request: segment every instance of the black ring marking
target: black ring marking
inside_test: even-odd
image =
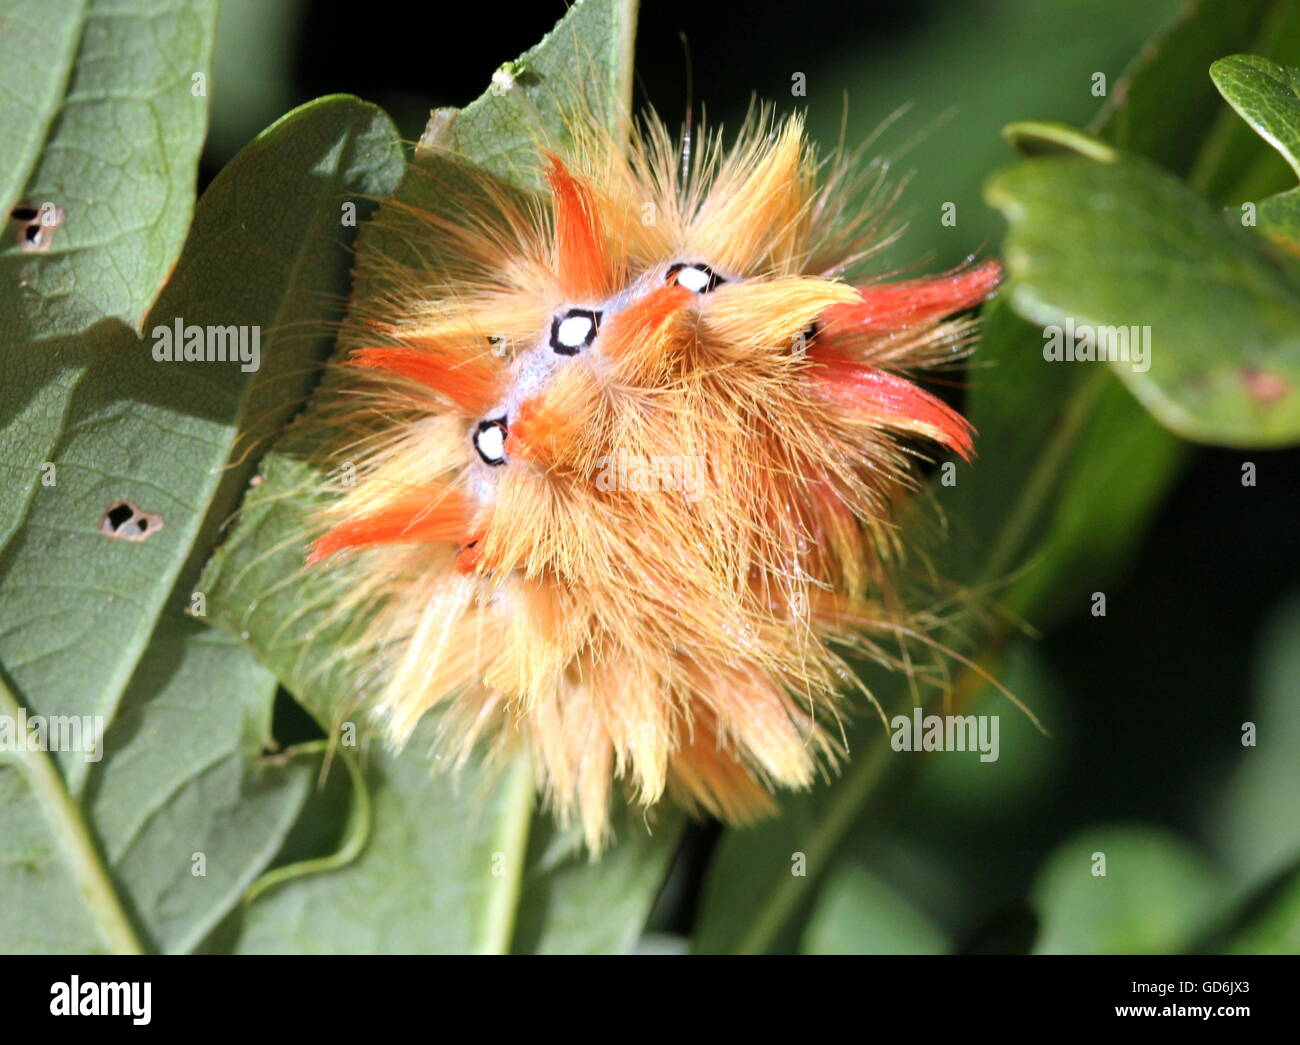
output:
[[[707,277],[704,287],[696,293],[710,293],[720,285],[727,282],[726,278],[721,277],[709,266],[702,263],[691,263],[679,262],[671,265],[667,272],[665,282],[670,283],[676,281],[680,285],[680,280],[676,278],[681,271],[688,268],[698,270]]]
[[[500,417],[481,421],[475,430],[472,440],[475,449],[482,461],[491,466],[499,466],[505,464],[504,443],[505,439],[508,435],[508,427],[506,415]],[[502,452],[500,458],[494,458],[485,453],[480,444],[480,438],[484,432],[492,428],[499,428],[502,433]]]
[[[603,313],[584,309],[569,309],[565,314],[554,316],[550,333],[550,346],[559,355],[572,356],[577,354],[583,349],[590,346],[598,332]],[[590,327],[581,345],[570,345],[562,343],[559,338],[560,326],[565,320],[583,318],[590,320]]]

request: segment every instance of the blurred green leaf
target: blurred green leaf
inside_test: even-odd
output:
[[[1235,917],[1228,933],[1211,948],[1214,952],[1237,954],[1300,954],[1300,870],[1292,870],[1279,878]]]
[[[832,149],[843,133],[849,146],[869,139],[894,115],[898,121],[873,144],[872,155],[883,154],[908,183],[898,209],[909,221],[907,234],[880,259],[882,269],[948,268],[997,242],[999,218],[982,205],[979,188],[988,174],[1007,161],[999,130],[1013,120],[1042,116],[1077,124],[1086,122],[1103,100],[1092,93],[1094,73],[1106,74],[1108,97],[1118,96],[1124,65],[1150,35],[1186,6],[1185,0],[1002,0],[976,4],[965,0],[939,0],[927,6],[926,31],[893,37],[866,61],[851,48],[832,50],[828,64],[809,77],[809,123],[814,138]],[[1200,124],[1190,121],[1177,124],[1184,140],[1197,141]],[[785,90],[765,92],[777,100],[788,93],[788,73],[781,65],[772,71],[785,79]],[[943,206],[955,203],[957,225],[942,224]],[[1227,51],[1219,50],[1195,71],[1202,85],[1209,60]],[[1161,90],[1174,90],[1172,79]]]
[[[1035,628],[1046,629],[1077,613],[1095,591],[1105,591],[1121,580],[1134,556],[1140,553],[1143,536],[1186,459],[1185,446],[1151,417],[1111,374],[1102,371],[1086,376],[1064,421],[1069,424],[1082,414],[1074,447],[1059,468],[1059,481],[1035,543],[1000,601],[1006,610],[1029,621]],[[1041,330],[1031,327],[1019,344],[1041,348]],[[1054,367],[1039,357],[1032,364],[1045,370]]]
[[[996,175],[987,185],[988,202],[1002,210],[1010,225],[1005,249],[1013,305],[1028,319],[1063,330],[1066,344],[1074,327],[1101,337],[1100,327],[1123,336],[1120,346],[1133,355],[1110,363],[1136,396],[1166,426],[1187,438],[1243,446],[1280,445],[1300,439],[1300,292],[1246,233],[1225,223],[1220,214],[1175,179],[1142,160],[1130,157],[1111,163],[1056,157],[1025,162]]]
[[[214,923],[276,850],[304,795],[304,779],[257,762],[268,735],[273,681],[238,648],[186,619],[194,575],[236,502],[259,446],[298,406],[333,339],[318,332],[338,311],[349,262],[339,208],[346,196],[392,188],[401,169],[393,129],[380,111],[351,99],[326,99],[285,118],[240,155],[204,195],[185,254],[146,324],[254,327],[262,332],[260,369],[246,373],[238,363],[159,362],[150,343],[119,322],[105,319],[84,335],[25,347],[21,364],[4,372],[8,419],[0,435],[5,464],[22,479],[22,495],[7,502],[22,522],[0,550],[0,660],[14,699],[32,714],[102,716],[111,752],[100,770],[73,752],[29,754],[0,766],[3,786],[23,800],[0,808],[0,845],[6,846],[0,890],[6,915],[50,896],[41,939],[22,921],[1,927],[4,949],[130,950],[143,943],[162,949],[188,949]],[[123,500],[162,515],[162,528],[143,541],[110,540],[99,531],[105,508]],[[193,874],[194,853],[205,853],[206,876]]]
[[[1040,935],[1034,951],[1041,954],[1159,954],[1180,952],[1221,914],[1229,894],[1225,879],[1204,857],[1182,840],[1157,827],[1111,827],[1086,831],[1061,844],[1040,870],[1031,894],[1040,919]]]
[[[997,759],[982,761],[979,752],[942,752],[920,756],[926,763],[911,798],[914,807],[928,810],[923,820],[943,825],[939,830],[949,830],[958,823],[965,834],[986,829],[990,820],[1001,819],[1042,799],[1060,770],[1061,746],[1058,723],[1065,704],[1059,681],[1034,645],[1022,639],[1002,662],[998,680],[1032,706],[1048,733],[1040,732],[1024,713],[1009,704],[1003,694],[987,684],[961,713],[990,716],[998,721]]]
[[[1216,202],[1243,178],[1243,172],[1261,159],[1274,161],[1224,108],[1205,74],[1211,63],[1225,54],[1243,50],[1287,55],[1297,43],[1300,30],[1300,6],[1293,0],[1189,0],[1165,29],[1152,38],[1142,49],[1111,92],[1091,126],[1108,142],[1123,152],[1138,153],[1191,180],[1198,190]],[[1281,172],[1275,160],[1261,176],[1276,178]]]
[[[633,950],[666,875],[682,828],[683,814],[670,808],[656,810],[652,833],[644,822],[644,814],[621,806],[614,815],[614,828],[619,842],[597,861],[587,859],[577,827],[562,831],[548,819],[534,826],[512,950],[522,953],[583,954],[621,954]]]
[[[1252,720],[1223,736],[1223,746],[1235,762],[1230,776],[1216,792],[1211,809],[1211,819],[1224,861],[1233,868],[1241,882],[1252,886],[1290,866],[1300,855],[1300,818],[1296,812],[1300,789],[1300,699],[1300,595],[1294,595],[1272,613],[1263,630],[1256,666]]]
[[[307,15],[304,0],[258,0],[254,2],[227,2],[219,4],[212,64],[211,118],[204,159],[223,166],[264,128],[295,105],[296,46]]]
[[[1002,127],[1002,137],[1022,155],[1028,157],[1063,154],[1080,156],[1102,162],[1112,162],[1116,157],[1116,151],[1107,143],[1083,131],[1064,123],[1041,121],[1017,121]]]
[[[619,845],[592,867],[571,833],[553,831],[548,814],[534,813],[533,776],[524,760],[495,771],[473,764],[457,775],[435,773],[428,762],[436,723],[426,721],[400,757],[372,743],[364,753],[365,781],[373,811],[373,831],[357,861],[327,874],[298,876],[257,896],[245,911],[239,949],[335,951],[585,951],[629,948],[645,921],[680,834],[681,818],[666,812],[652,834],[638,818],[619,819]],[[503,178],[502,191],[525,192],[536,180],[538,119],[549,134],[563,135],[566,115],[584,107],[613,125],[628,118],[635,5],[627,0],[582,0],[540,45],[509,65],[513,78],[457,114],[441,112],[390,206],[361,234],[355,295],[367,301],[389,289],[394,267],[410,256],[435,257],[440,247],[408,209],[437,210],[444,205],[441,186],[461,176],[464,163],[480,163]],[[310,459],[314,436],[309,423],[296,425],[264,461],[261,485],[251,490],[238,523],[204,575],[215,621],[245,637],[256,654],[331,733],[355,710],[356,680],[340,656],[358,623],[334,614],[334,581],[302,570],[304,522],[320,480]],[[412,909],[410,897],[428,894],[427,882],[438,881],[440,895]]]
[[[802,954],[951,954],[952,945],[939,928],[904,896],[860,867],[849,864],[830,874],[804,931]]]
[[[860,800],[882,779],[888,766],[887,747],[878,736],[874,747],[867,751],[853,750],[849,781],[837,780],[835,789],[782,795],[779,815],[750,827],[726,829],[714,851],[703,884],[697,919],[692,935],[692,952],[705,954],[783,952],[797,949],[799,938],[796,914],[811,906],[810,889],[827,869],[844,832],[858,813]]]

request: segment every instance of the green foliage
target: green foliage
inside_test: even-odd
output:
[[[1131,954],[1173,953],[1189,948],[1200,929],[1212,923],[1226,901],[1226,882],[1208,865],[1208,861],[1185,842],[1146,826],[1141,828],[1111,827],[1081,834],[1064,842],[1041,867],[1032,895],[1040,917],[1040,933],[1035,949],[1038,953]]]
[[[843,864],[827,881],[818,905],[806,927],[801,951],[810,954],[939,954],[952,952],[952,944],[938,928],[905,897],[860,868]]]
[[[263,368],[247,374],[239,366],[190,364],[182,381],[153,358],[151,341],[108,315],[80,334],[15,347],[24,363],[8,370],[3,455],[20,495],[5,502],[14,517],[0,557],[0,608],[6,627],[0,646],[8,688],[29,714],[101,717],[107,725],[102,764],[72,753],[27,752],[0,765],[0,781],[13,800],[0,807],[0,887],[5,911],[39,912],[40,923],[5,930],[5,950],[192,949],[273,856],[303,802],[309,779],[294,767],[264,762],[275,682],[240,646],[185,615],[198,569],[249,478],[248,455],[285,421],[309,390],[311,365],[326,356],[333,340],[323,328],[346,294],[348,261],[338,208],[349,195],[390,191],[401,169],[391,124],[373,107],[341,97],[315,102],[273,126],[224,171],[201,200],[184,254],[143,328],[175,323],[257,326],[265,330]],[[162,529],[142,542],[110,540],[99,531],[105,508],[125,500],[162,516]],[[20,294],[2,306],[20,311],[34,306]],[[209,260],[217,254],[237,261],[218,270]],[[204,856],[204,875],[193,874],[195,853]]]
[[[1206,3],[1200,21],[1192,19],[1175,28],[1130,80],[1121,106],[1112,110],[1106,128],[1119,153],[1061,125],[1012,125],[1006,136],[1033,159],[996,175],[987,185],[986,198],[1011,224],[1006,249],[1013,307],[1034,323],[1112,333],[1111,365],[1158,421],[1188,439],[1237,446],[1284,446],[1300,441],[1300,270],[1296,264],[1296,190],[1245,203],[1224,216],[1192,189],[1136,153],[1144,148],[1157,163],[1193,169],[1194,182],[1222,184],[1248,151],[1226,132],[1210,137],[1196,162],[1188,161],[1188,135],[1171,141],[1165,129],[1144,131],[1140,113],[1161,128],[1178,126],[1151,102],[1169,96],[1168,81],[1155,77],[1204,58],[1205,44],[1235,41],[1252,22],[1251,4],[1233,5],[1230,12]],[[1212,67],[1213,83],[1249,124],[1296,168],[1300,104],[1296,71],[1260,57],[1238,56],[1218,60]],[[1296,20],[1285,5],[1259,5],[1257,15],[1273,18],[1271,40]],[[1188,32],[1211,25],[1205,18],[1221,16],[1210,32]]]
[[[1062,352],[1073,331],[1092,328],[1100,350],[1104,331],[1111,331],[1112,366],[1133,392],[1166,426],[1186,437],[1235,445],[1278,445],[1300,439],[1300,288],[1279,264],[1262,255],[1248,233],[1225,222],[1222,215],[1176,179],[1140,158],[1121,157],[1105,162],[1075,156],[1035,159],[999,174],[988,185],[988,200],[1005,213],[1011,226],[1005,257],[1013,279],[1011,303],[1025,317],[1061,330]],[[1071,359],[1058,366],[1083,365]]]
[[[1292,67],[1282,66],[1258,56],[1238,55],[1219,60],[1211,66],[1211,76],[1222,95],[1252,128],[1284,157],[1294,175],[1300,175],[1300,72]],[[1292,256],[1300,251],[1300,189],[1292,189],[1260,200],[1257,209],[1257,221],[1260,231]]]
[[[616,128],[630,117],[633,0],[580,0],[539,45],[461,112],[439,111],[428,143],[410,159],[384,112],[350,97],[320,98],[275,122],[232,160],[194,207],[192,188],[207,118],[206,84],[215,5],[207,0],[0,0],[0,202],[58,205],[65,214],[46,253],[0,248],[0,715],[101,716],[107,734],[90,759],[68,752],[0,751],[0,951],[612,952],[632,949],[644,931],[685,826],[668,808],[648,824],[619,810],[617,846],[591,863],[572,832],[536,808],[532,769],[524,757],[455,778],[429,772],[433,727],[426,722],[404,757],[369,739],[336,654],[354,621],[341,619],[292,538],[313,506],[308,427],[291,424],[332,351],[354,275],[363,294],[383,289],[381,258],[436,251],[393,206],[362,232],[354,254],[346,204],[364,221],[379,199],[436,210],[436,179],[457,177],[458,164],[486,166],[508,192],[536,186],[538,135],[557,143],[581,109]],[[783,800],[779,817],[745,830],[727,828],[710,856],[689,947],[699,952],[951,953],[977,928],[958,856],[939,866],[935,838],[995,833],[993,811],[1028,811],[1059,767],[1065,684],[1027,647],[1023,625],[1049,631],[1122,573],[1184,460],[1186,439],[1240,446],[1279,446],[1300,440],[1300,8],[1293,0],[1200,0],[1157,36],[1110,91],[1087,132],[1068,123],[1022,120],[1004,135],[1024,158],[986,184],[987,199],[1007,220],[1008,291],[986,308],[965,410],[979,429],[980,462],[932,485],[909,533],[942,574],[959,583],[962,618],[970,624],[941,636],[954,650],[956,710],[1001,716],[1003,761],[897,755],[870,714],[846,726],[852,757],[840,777]],[[1296,949],[1300,902],[1295,831],[1284,831],[1295,791],[1295,607],[1280,614],[1264,645],[1257,717],[1265,746],[1227,767],[1212,810],[1214,849],[1143,825],[1063,830],[1047,860],[1022,883],[1038,928],[1019,945],[1040,952]],[[952,168],[919,150],[921,200],[953,198],[973,216],[976,179],[1003,147],[993,131],[1015,115],[1036,115],[1059,93],[1045,64],[1056,60],[1016,42],[1018,82],[980,75],[1000,53],[1009,26],[962,11],[946,23],[925,62],[904,56],[855,75],[869,101],[885,83],[911,87],[947,61],[973,90],[972,116],[936,138]],[[1042,324],[1149,325],[1151,369],[1048,362]],[[262,367],[154,359],[152,328],[183,323],[260,328]],[[1166,12],[1102,4],[1120,28],[1081,46],[1105,70]],[[271,711],[282,686],[328,738],[277,752]],[[1086,12],[1012,0],[999,10],[1044,35],[1067,37]],[[128,502],[163,518],[147,540],[110,539],[100,530],[108,506]],[[903,677],[875,671],[864,677],[890,714],[918,699]],[[1047,733],[986,682],[990,672],[1025,700]],[[890,799],[910,793],[921,823],[890,818]],[[985,236],[996,227],[992,209],[963,227]],[[919,245],[940,252],[956,249],[922,230]],[[361,728],[359,749],[340,741],[344,725]]]
[[[457,778],[431,772],[421,757],[395,757],[376,742],[365,744],[363,782],[374,810],[374,828],[357,860],[325,876],[294,876],[254,899],[245,914],[241,950],[395,951],[624,950],[634,943],[676,844],[678,818],[665,814],[652,835],[630,816],[615,827],[622,844],[594,869],[580,850],[576,833],[552,830],[548,816],[534,811],[532,772],[524,758],[505,768],[471,766]],[[292,540],[311,506],[312,466],[303,462],[306,436],[295,430],[262,462],[262,483],[249,494],[238,524],[209,567],[203,582],[215,622],[247,638],[253,650],[333,735],[354,706],[354,687],[333,656],[352,624],[332,612],[330,580],[301,570],[302,550]],[[447,121],[441,149],[420,152],[395,197],[402,204],[437,210],[436,178],[456,177],[458,163],[444,149],[453,143],[458,155],[483,163],[518,188],[529,185],[537,167],[529,125],[540,118],[551,135],[565,134],[564,114],[582,105],[612,122],[626,118],[630,78],[628,47],[632,13],[628,4],[580,4],[543,43],[513,64],[514,86],[489,93]],[[366,293],[381,293],[388,260],[410,250],[436,251],[438,246],[414,240],[415,229],[396,207],[361,237],[357,278]],[[412,754],[432,747],[434,723],[426,722],[409,745]],[[425,892],[428,881],[441,883],[433,897],[411,909],[409,897]],[[574,79],[575,67],[591,74]]]

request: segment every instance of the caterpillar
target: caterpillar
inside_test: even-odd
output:
[[[853,281],[884,241],[880,208],[854,203],[879,169],[841,154],[819,162],[800,118],[758,110],[727,145],[717,132],[678,142],[654,114],[618,134],[577,120],[564,148],[540,140],[542,190],[527,194],[462,163],[438,185],[439,209],[410,216],[440,248],[438,263],[394,259],[389,292],[355,304],[331,379],[332,457],[355,465],[352,485],[338,486],[316,520],[305,554],[311,570],[350,569],[343,600],[372,608],[363,645],[374,659],[367,691],[392,743],[402,745],[425,714],[438,715],[439,756],[459,765],[478,751],[529,750],[539,790],[562,824],[578,823],[593,854],[607,844],[614,789],[646,809],[665,798],[738,824],[772,811],[776,791],[807,788],[847,756],[836,725],[852,698],[851,650],[880,656],[870,637],[898,629],[903,611],[887,595],[899,549],[896,513],[915,483],[921,444],[971,457],[974,432],[961,415],[910,377],[968,349],[973,320],[954,317],[991,296],[1001,276],[995,261],[931,277]]]

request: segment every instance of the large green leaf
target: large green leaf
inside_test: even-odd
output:
[[[1232,226],[1211,206],[1177,180],[1138,158],[1119,158],[1107,164],[1076,157],[1052,157],[1025,162],[996,175],[987,186],[988,202],[1002,210],[1010,225],[1006,247],[1013,305],[1026,318],[1058,330],[1106,328],[1127,335],[1131,354],[1110,364],[1144,405],[1167,427],[1189,438],[1232,445],[1281,445],[1300,438],[1300,291],[1287,273],[1246,230]],[[1059,361],[1057,367],[1087,367],[1086,363]]]
[[[235,640],[193,620],[161,624],[106,735],[104,760],[88,778],[81,810],[102,843],[103,855],[146,948],[170,953],[192,951],[271,860],[295,820],[314,781],[311,767],[264,756],[271,739],[270,715],[276,682]]]
[[[8,0],[0,5],[0,23],[4,28],[0,57],[0,153],[4,158],[0,197],[6,213],[16,204],[60,206],[65,216],[46,253],[22,253],[12,238],[0,255],[0,324],[7,342],[52,338],[88,329],[107,317],[138,325],[175,262],[193,211],[196,168],[207,120],[206,83],[215,17],[215,0],[56,0],[44,4]]]
[[[434,726],[426,723],[401,756],[363,738],[363,777],[352,801],[372,807],[371,832],[354,861],[323,873],[295,874],[260,891],[244,909],[234,946],[241,950],[480,951],[600,951],[628,949],[644,922],[679,836],[680,818],[666,813],[651,835],[637,817],[619,815],[619,844],[596,865],[589,864],[572,833],[554,831],[547,814],[535,812],[531,770],[521,761],[495,771],[472,764],[455,777],[434,772],[428,758]],[[402,208],[436,209],[442,205],[436,186],[468,162],[480,163],[501,177],[506,191],[526,191],[537,179],[536,133],[560,138],[574,112],[585,110],[614,127],[628,118],[634,3],[583,0],[540,45],[507,67],[496,88],[458,114],[439,114],[436,139],[418,153],[396,199],[363,234],[358,251],[357,296],[382,293],[394,262],[414,254],[436,257],[439,247]],[[314,435],[309,419],[293,428],[265,460],[260,485],[251,490],[231,537],[214,558],[204,578],[216,622],[246,638],[256,654],[332,734],[355,713],[355,677],[339,656],[353,622],[334,614],[332,581],[301,569],[303,521],[319,483],[308,457]]]
[[[246,373],[238,362],[156,362],[151,345],[117,320],[105,319],[85,334],[23,348],[22,364],[5,370],[7,421],[0,437],[7,465],[33,482],[16,504],[21,522],[0,551],[0,662],[13,697],[29,714],[99,716],[108,724],[102,765],[73,752],[29,752],[0,766],[4,787],[22,800],[0,806],[0,890],[7,919],[23,909],[41,911],[41,935],[21,920],[0,924],[0,949],[191,949],[274,853],[303,799],[306,777],[257,760],[268,735],[273,680],[238,647],[184,617],[197,568],[232,509],[265,437],[287,418],[310,388],[312,365],[327,355],[333,339],[320,329],[340,311],[349,259],[340,207],[349,195],[390,191],[401,171],[396,131],[379,110],[342,97],[315,103],[274,126],[223,172],[202,200],[183,259],[145,325],[253,326],[260,330],[261,367]],[[163,526],[143,541],[110,540],[99,531],[104,508],[123,500],[162,516]]]
[[[653,902],[665,878],[681,827],[682,814],[671,809],[658,810],[652,833],[642,821],[644,814],[622,807],[615,818],[615,830],[621,842],[595,863],[584,858],[579,830],[563,831],[548,823],[533,832],[523,886],[524,903],[519,908],[513,948],[522,953],[583,953],[616,954],[630,951],[638,939]]]

